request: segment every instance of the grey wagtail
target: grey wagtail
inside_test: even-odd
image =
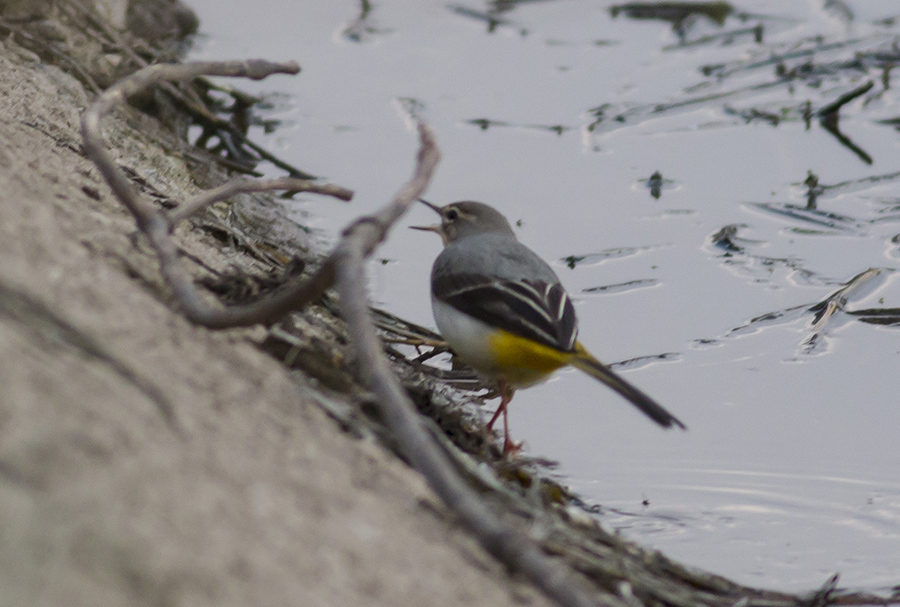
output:
[[[573,366],[610,387],[663,427],[677,426],[685,430],[684,424],[651,398],[613,372],[593,356],[577,339],[577,321],[574,307],[554,271],[534,252],[518,241],[507,219],[495,209],[479,202],[463,201],[441,207],[419,200],[440,215],[441,223],[431,226],[416,226],[412,228],[437,232],[445,247],[434,263],[431,276],[432,307],[437,326],[452,350],[479,373],[497,382],[501,401],[487,427],[489,431],[502,413],[504,424],[504,454],[517,448],[509,437],[507,409],[515,390],[542,383],[561,367]]]

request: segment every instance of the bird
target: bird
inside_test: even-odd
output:
[[[506,217],[490,205],[473,201],[462,201],[440,206],[418,199],[440,216],[439,224],[411,228],[438,233],[444,246],[433,265],[431,275],[432,310],[437,327],[453,352],[480,375],[496,383],[500,404],[487,425],[488,433],[502,414],[504,433],[503,454],[517,451],[521,447],[510,439],[507,408],[516,390],[542,383],[561,367],[572,366],[598,380],[622,396],[660,426],[686,428],[682,422],[645,393],[615,373],[590,353],[578,339],[578,322],[573,304],[553,269],[533,251],[519,241]]]

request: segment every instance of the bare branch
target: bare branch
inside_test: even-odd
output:
[[[321,184],[309,180],[287,177],[270,180],[260,180],[241,177],[220,186],[207,191],[170,212],[167,216],[172,226],[202,209],[216,202],[225,200],[239,193],[258,192],[275,190],[296,192],[305,191],[331,196],[346,201],[351,200],[353,195],[351,190],[330,184]]]
[[[175,222],[206,205],[239,192],[278,189],[278,182],[290,190],[306,190],[346,199],[353,194],[344,188],[294,179],[254,183],[247,180],[238,180],[204,194],[169,215],[143,201],[106,150],[100,124],[102,118],[111,112],[116,105],[153,84],[174,80],[185,80],[204,75],[261,79],[276,73],[296,74],[300,69],[296,63],[273,63],[260,60],[252,60],[244,62],[202,62],[183,64],[159,64],[144,68],[105,91],[82,116],[81,128],[85,152],[95,163],[115,195],[135,217],[138,228],[147,238],[157,254],[162,275],[187,318],[198,324],[212,328],[224,328],[270,322],[318,298],[333,282],[334,263],[327,259],[309,281],[295,283],[259,301],[243,306],[224,307],[207,301],[201,294],[188,273],[180,263],[177,247],[170,234]]]
[[[166,221],[150,206],[143,203],[106,151],[99,122],[119,103],[123,102],[129,97],[156,83],[172,80],[186,80],[203,75],[212,75],[261,79],[275,73],[297,74],[300,66],[293,62],[279,64],[256,60],[244,62],[202,62],[183,64],[161,64],[150,66],[139,71],[106,90],[83,114],[81,129],[86,153],[96,164],[116,195],[137,219],[139,229],[146,233],[153,231],[155,223]]]
[[[513,571],[524,574],[552,599],[564,606],[593,606],[598,604],[565,567],[545,556],[535,543],[502,521],[474,491],[467,486],[426,429],[383,354],[383,345],[377,335],[367,302],[364,260],[396,221],[425,190],[439,157],[430,129],[420,124],[421,145],[415,177],[398,192],[393,202],[374,215],[357,221],[346,230],[332,257],[337,259],[337,286],[341,307],[358,360],[360,377],[365,386],[375,393],[384,421],[413,467],[421,473],[448,507],[476,537],[485,549]]]

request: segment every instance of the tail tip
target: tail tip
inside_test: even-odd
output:
[[[665,425],[666,429],[674,426],[679,428],[682,430],[686,431],[688,430],[687,426],[678,419],[672,416]]]

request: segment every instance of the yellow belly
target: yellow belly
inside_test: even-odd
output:
[[[514,388],[524,388],[548,379],[552,372],[567,364],[574,355],[535,342],[505,331],[499,331],[439,300],[433,299],[433,307],[436,324],[451,347],[462,360],[484,375],[493,378],[503,377]]]
[[[505,331],[497,331],[489,338],[495,358],[495,365],[497,369],[513,387],[527,387],[548,379],[551,373],[568,364],[572,355]]]

